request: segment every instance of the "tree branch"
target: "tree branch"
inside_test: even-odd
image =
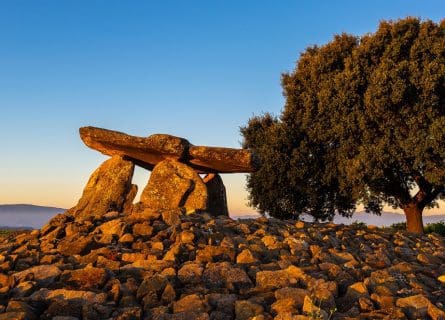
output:
[[[441,193],[445,193],[445,186],[437,186],[433,188],[431,192],[424,197],[418,204],[422,208],[423,208],[436,199]]]
[[[421,190],[426,193],[431,193],[433,188],[433,185],[428,182],[421,174],[417,173],[414,177],[414,179],[420,190]]]
[[[379,182],[381,185],[381,191],[387,195],[394,197],[399,203],[398,206],[402,207],[409,204],[412,200],[408,188],[399,171],[397,168],[392,168],[385,170],[386,179]],[[390,177],[389,179],[386,177]]]

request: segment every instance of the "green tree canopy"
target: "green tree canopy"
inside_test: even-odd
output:
[[[381,22],[376,32],[359,37],[346,34],[338,35],[327,45],[310,47],[301,55],[293,72],[281,76],[286,103],[280,118],[275,118],[269,114],[253,117],[241,131],[244,138],[244,147],[252,149],[261,158],[262,166],[248,177],[247,183],[251,204],[259,210],[280,218],[298,217],[303,211],[319,219],[331,219],[336,214],[351,216],[357,204],[363,204],[367,211],[379,214],[385,203],[405,211],[408,231],[423,232],[422,213],[424,208],[436,205],[439,198],[445,196],[445,20],[439,24],[414,18],[407,18],[402,20]]]

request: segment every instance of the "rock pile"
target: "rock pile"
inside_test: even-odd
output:
[[[379,229],[327,224],[317,224],[261,218],[254,220],[235,221],[225,216],[214,217],[204,213],[185,215],[178,209],[160,211],[146,209],[140,212],[126,213],[113,211],[102,215],[91,215],[80,219],[71,213],[59,214],[41,229],[11,237],[0,242],[0,319],[204,319],[444,319],[445,285],[440,281],[445,273],[445,240],[437,235],[415,236],[401,232],[393,233]]]

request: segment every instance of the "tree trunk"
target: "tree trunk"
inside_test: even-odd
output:
[[[418,234],[424,233],[422,215],[423,209],[421,208],[417,205],[412,204],[407,206],[403,209],[406,216],[407,224],[406,222],[407,227],[407,231],[415,233],[420,233]]]

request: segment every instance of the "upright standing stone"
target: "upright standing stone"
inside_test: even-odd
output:
[[[126,196],[126,198],[124,202],[124,205],[122,210],[126,213],[130,213],[132,211],[133,207],[133,201],[135,198],[137,194],[138,190],[138,186],[134,184],[132,184],[130,189]]]
[[[145,207],[153,209],[174,209],[180,207],[184,207],[187,212],[198,210],[206,210],[208,201],[207,189],[204,183],[196,171],[184,164],[173,160],[164,160],[156,165],[152,172],[148,183],[141,196],[141,201]]]
[[[131,203],[133,200],[129,195],[135,196],[134,188],[131,183],[134,170],[134,164],[126,160],[119,156],[114,156],[106,161],[91,175],[87,184],[85,187],[81,198],[76,206],[68,210],[67,213],[72,214],[78,218],[84,218],[90,216],[99,216],[111,211],[122,211],[126,203]]]
[[[229,214],[227,204],[226,194],[226,190],[221,177],[217,174],[208,174],[203,180],[207,188],[208,196],[208,207],[207,209],[210,214],[215,215],[223,215],[228,216]]]

